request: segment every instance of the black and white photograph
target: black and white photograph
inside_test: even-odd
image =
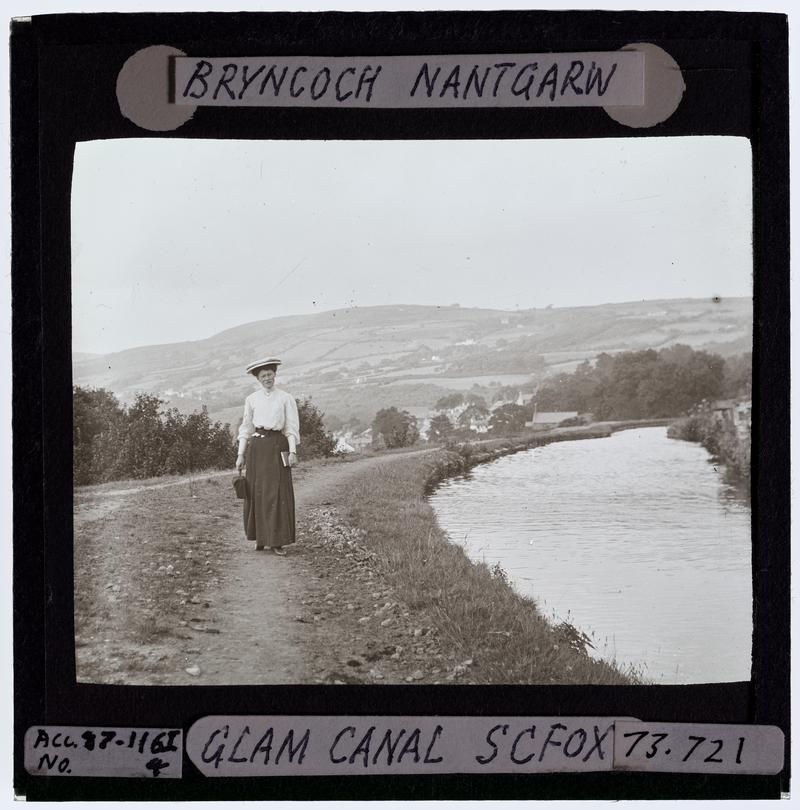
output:
[[[753,324],[753,171],[750,140],[726,135],[535,140],[240,140],[133,138],[81,141],[75,148],[71,202],[74,626],[75,671],[78,683],[126,685],[409,684],[663,685],[749,681],[751,673],[753,606],[750,482]]]
[[[484,8],[293,10],[207,7],[66,14],[15,10],[10,29],[11,347],[13,580],[14,796],[29,801],[477,801],[785,798],[790,788],[790,341],[788,20],[786,14],[725,11]]]

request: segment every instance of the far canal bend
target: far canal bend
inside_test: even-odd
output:
[[[609,438],[561,442],[501,458],[441,484],[429,499],[451,541],[462,543],[471,558],[504,568],[517,590],[536,599],[542,614],[570,622],[591,637],[597,655],[638,667],[644,678],[655,683],[694,683],[749,680],[751,663],[752,611],[750,504],[726,482],[702,446],[666,438],[666,428],[643,428],[618,432]]]

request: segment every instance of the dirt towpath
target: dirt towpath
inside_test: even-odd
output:
[[[287,549],[287,557],[280,557],[268,551],[256,553],[252,545],[239,536],[226,565],[227,571],[212,616],[219,633],[209,637],[198,654],[187,653],[185,660],[200,668],[202,682],[209,684],[300,683],[312,681],[315,673],[310,670],[316,655],[308,648],[315,640],[313,612],[310,621],[303,617],[309,594],[320,578],[310,562],[307,547],[309,519],[320,504],[331,503],[337,489],[349,475],[365,473],[365,468],[381,463],[381,459],[375,458],[349,464],[325,466],[296,471],[296,498],[298,543]]]
[[[299,540],[284,557],[257,551],[243,538],[240,502],[233,497],[230,473],[137,486],[124,486],[76,494],[75,533],[76,660],[79,680],[110,683],[165,684],[227,684],[389,682],[436,681],[458,662],[444,660],[430,618],[396,600],[365,540],[351,529],[336,508],[336,492],[353,476],[367,475],[377,465],[391,463],[392,455],[337,463],[301,465],[294,471]]]

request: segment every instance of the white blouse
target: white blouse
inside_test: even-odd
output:
[[[248,396],[245,401],[243,418],[238,435],[239,442],[238,453],[243,455],[249,438],[254,434],[256,427],[281,431],[287,437],[290,452],[295,452],[300,441],[298,408],[294,397],[282,390],[275,388],[269,393],[263,387]]]

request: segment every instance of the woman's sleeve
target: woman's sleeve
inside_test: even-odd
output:
[[[299,417],[296,400],[290,394],[287,398],[285,408],[285,422],[283,432],[287,437],[289,444],[289,452],[296,452],[296,447],[300,444]]]
[[[244,410],[242,422],[239,429],[238,436],[239,445],[238,448],[238,455],[244,454],[248,439],[254,434],[253,411],[250,403],[246,400],[244,406]]]

